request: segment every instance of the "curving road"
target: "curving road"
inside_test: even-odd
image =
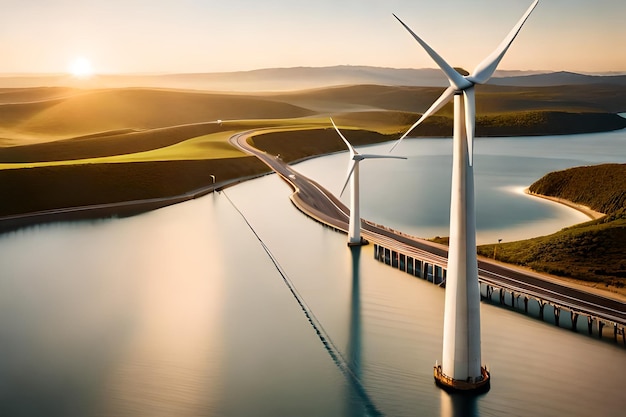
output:
[[[484,258],[480,258],[478,264],[480,281],[486,284],[529,295],[548,303],[567,308],[573,311],[590,315],[626,327],[626,303],[549,280],[546,276],[513,267],[492,262]],[[251,146],[246,139],[263,131],[251,130],[233,135],[230,139],[231,143],[244,151],[257,157],[283,178],[295,190],[290,199],[298,209],[316,220],[347,233],[349,220],[349,209],[330,192],[314,181],[300,174],[278,157],[270,155]],[[363,220],[362,225],[362,233],[368,240],[397,251],[445,267],[447,263],[447,247],[401,233]]]

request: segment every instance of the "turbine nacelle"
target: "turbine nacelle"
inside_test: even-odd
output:
[[[462,92],[465,106],[465,119],[466,133],[469,152],[469,164],[473,165],[473,144],[475,125],[475,102],[474,85],[479,84],[484,84],[491,78],[497,67],[528,17],[537,5],[539,0],[535,0],[523,16],[495,50],[478,65],[470,75],[461,75],[456,69],[451,66],[436,52],[401,20],[395,14],[393,15],[424,49],[445,74],[448,79],[450,85],[422,116],[407,131],[392,147],[391,151],[416,127],[431,115],[435,113],[451,100],[453,96]]]
[[[405,157],[385,155],[367,154],[362,154],[358,153],[341,132],[336,125],[333,119],[330,118],[332,124],[334,128],[347,146],[349,150],[350,154],[350,159],[352,162],[349,166],[346,180],[342,189],[339,196],[341,196],[345,190],[359,162],[365,159],[408,159]]]

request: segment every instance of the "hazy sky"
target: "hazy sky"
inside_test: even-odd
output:
[[[81,55],[90,60],[96,72],[215,72],[277,67],[344,65],[368,65],[404,68],[434,67],[432,61],[393,17],[394,12],[407,23],[450,63],[470,70],[499,43],[533,0],[264,0],[0,0],[0,73],[43,72],[66,72],[70,61]],[[626,71],[626,0],[540,0],[539,4],[498,69],[593,71]]]

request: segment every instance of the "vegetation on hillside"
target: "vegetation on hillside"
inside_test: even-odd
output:
[[[534,193],[566,199],[575,203],[585,205],[597,211],[611,215],[623,211],[626,206],[626,164],[604,164],[593,166],[577,167],[549,173],[531,185],[528,190]]]
[[[582,113],[551,111],[523,111],[488,115],[477,117],[476,126],[476,135],[485,137],[490,136],[515,136],[550,135],[588,133],[601,131],[616,130],[626,128],[626,119],[614,114],[598,113]]]
[[[626,285],[626,260],[623,256],[626,252],[626,219],[623,214],[620,218],[609,221],[601,220],[590,222],[564,229],[551,235],[515,242],[499,244],[497,250],[497,260],[505,262],[529,267],[537,271],[549,273],[554,275],[572,278],[622,288]],[[478,253],[486,257],[492,257],[494,250],[494,244],[479,246]]]
[[[626,111],[626,85],[578,85],[565,88],[560,86],[540,87],[520,87],[500,86],[487,84],[476,86],[477,115],[526,111],[550,111],[580,113],[617,113]],[[338,108],[363,110],[372,109],[423,113],[441,94],[444,88],[436,87],[410,87],[371,85],[352,85],[269,95],[274,99],[322,112],[337,111]],[[451,103],[440,110],[437,114],[451,116],[453,107]]]
[[[0,170],[0,194],[2,198],[0,205],[0,216],[18,214],[53,209],[96,204],[175,196],[210,185],[213,181],[210,175],[215,175],[218,182],[254,175],[270,171],[268,167],[255,157],[247,157],[188,161],[173,161],[130,163],[72,165],[36,168]]]
[[[346,146],[332,127],[322,129],[316,129],[293,131],[280,131],[262,134],[258,135],[251,139],[253,146],[270,154],[275,155],[280,155],[281,159],[287,162],[291,162],[311,156],[346,150]],[[372,131],[345,129],[343,133],[349,140],[355,146],[377,143],[398,138],[398,135],[386,135]]]

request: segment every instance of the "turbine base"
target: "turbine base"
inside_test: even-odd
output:
[[[350,242],[350,240],[347,244],[348,247],[360,246],[364,246],[369,244],[369,241],[361,237],[359,241],[355,242]]]
[[[472,381],[466,380],[456,380],[446,375],[442,372],[441,365],[434,365],[434,377],[436,385],[448,392],[454,393],[475,394],[480,394],[489,391],[490,387],[490,374],[485,366],[481,367],[481,377],[476,378]]]

